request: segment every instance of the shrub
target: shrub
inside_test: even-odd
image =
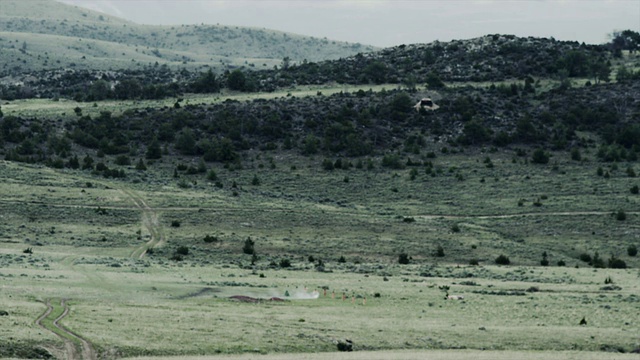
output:
[[[403,220],[403,222],[407,223],[411,223],[415,222],[415,218],[411,217],[404,217]]]
[[[541,266],[548,266],[549,264],[548,256],[546,250],[542,255]]]
[[[141,157],[136,165],[136,170],[143,171],[147,170],[147,167],[142,158]]]
[[[639,189],[638,185],[634,185],[630,190],[631,194],[638,194],[640,189]]]
[[[609,268],[620,269],[625,269],[627,266],[625,262],[621,259],[611,256],[611,257],[608,261],[608,266]]]
[[[176,227],[176,228],[181,226],[181,222],[177,220],[172,220],[171,225],[171,227]]]
[[[399,253],[399,258],[398,260],[399,264],[408,264],[410,263],[410,259],[407,253],[401,253],[400,255]]]
[[[630,245],[627,249],[627,254],[632,257],[634,257],[638,254],[638,250],[636,246],[637,245]]]
[[[501,265],[509,265],[510,263],[510,261],[508,257],[504,255],[500,254],[495,260],[495,263]]]
[[[343,256],[341,256],[338,260],[339,263],[346,263],[346,258]]]
[[[469,262],[470,265],[477,266],[479,265],[479,261],[476,259],[471,259]]]
[[[595,252],[595,253],[591,262],[591,265],[595,268],[604,268],[606,267],[603,259],[599,256],[598,252]]]
[[[119,155],[114,161],[116,165],[125,166],[131,165],[131,161],[129,157],[126,155]]]
[[[549,161],[549,154],[545,152],[542,148],[538,148],[533,152],[532,157],[532,163],[539,164],[547,164]]]
[[[561,266],[566,266],[566,262],[562,260],[560,260],[557,262],[557,266],[563,267]]]
[[[579,161],[582,159],[581,154],[579,149],[574,147],[574,148],[571,149],[571,159],[575,161]]]
[[[281,268],[287,268],[291,267],[291,263],[289,259],[285,258],[283,259],[281,259],[279,264]]]
[[[259,186],[261,182],[257,175],[254,175],[254,176],[252,180],[252,185],[257,186]]]
[[[334,163],[329,159],[324,159],[322,165],[324,169],[325,170],[330,171],[334,170]]]
[[[592,259],[591,256],[587,253],[583,253],[579,255],[579,259],[584,262],[589,263],[593,260]]]
[[[216,181],[218,181],[218,177],[216,172],[214,172],[216,171],[212,169],[208,171],[207,176],[207,180],[215,182]]]
[[[183,255],[187,255],[189,254],[189,250],[187,246],[181,246],[177,248],[176,253],[176,254]]]
[[[549,264],[549,260],[545,258],[543,258],[540,263],[542,267],[543,266],[548,266]]]
[[[243,248],[243,253],[251,255],[255,253],[255,247],[254,249],[255,242],[249,237],[245,240]]]
[[[458,224],[454,224],[451,228],[451,231],[455,233],[456,233],[460,232],[460,228]]]
[[[218,240],[218,238],[216,236],[206,235],[203,240],[204,240],[205,243],[210,243],[217,242]]]
[[[444,257],[445,255],[444,250],[442,246],[438,245],[436,253],[437,258],[438,257]]]
[[[616,214],[616,218],[618,221],[622,221],[626,220],[626,214],[623,210],[619,210]]]

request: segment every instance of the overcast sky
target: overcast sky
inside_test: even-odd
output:
[[[438,40],[466,39],[496,33],[522,36],[553,37],[559,40],[574,40],[594,44],[598,44],[609,41],[607,35],[614,30],[630,29],[640,32],[640,0],[452,0],[446,1],[432,0],[212,0],[58,0],[63,2],[88,8],[143,24],[173,25],[178,24],[213,24],[247,26],[279,30],[318,37],[366,44],[383,47],[414,43],[426,43]]]

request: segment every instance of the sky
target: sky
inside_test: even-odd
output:
[[[609,41],[608,35],[615,30],[629,29],[640,32],[640,0],[395,0],[162,0],[57,0],[62,2],[87,8],[142,24],[167,25],[192,24],[213,24],[254,27],[285,31],[304,35],[385,47],[407,44],[472,38],[490,34],[513,34],[519,36],[552,37],[558,40],[574,40],[591,44],[601,44]]]

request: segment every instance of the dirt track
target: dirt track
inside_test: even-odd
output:
[[[121,189],[122,192],[126,194],[143,213],[142,218],[142,224],[149,231],[151,238],[148,242],[134,250],[131,254],[130,257],[142,259],[148,250],[159,245],[165,241],[165,237],[159,222],[158,215],[143,199],[131,190],[125,189]]]
[[[63,313],[55,319],[54,319],[52,323],[55,329],[51,329],[43,324],[43,320],[48,318],[50,316],[54,309],[49,300],[45,302],[47,309],[36,321],[37,325],[46,330],[54,333],[64,341],[66,358],[74,360],[77,359],[97,360],[97,355],[90,342],[63,326],[60,322],[63,319],[69,314],[69,308],[65,299],[61,299],[61,305],[64,309]],[[78,342],[82,346],[82,350],[79,354],[77,346]],[[64,332],[65,336],[59,334]],[[55,331],[56,328],[59,331]]]

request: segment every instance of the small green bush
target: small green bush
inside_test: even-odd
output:
[[[627,217],[625,212],[623,210],[619,210],[616,214],[616,218],[618,221],[622,221],[626,220]]]
[[[590,255],[587,253],[583,253],[579,255],[579,259],[584,262],[589,263],[592,261],[591,255]]]
[[[254,249],[255,243],[249,236],[245,241],[244,244],[243,249],[243,253],[251,255],[255,253],[255,247]]]
[[[545,152],[542,148],[538,148],[533,152],[531,162],[535,164],[547,164],[549,161],[549,154]]]
[[[284,258],[282,259],[281,259],[279,264],[281,268],[287,268],[291,267],[291,263],[289,259],[285,258]]]
[[[630,257],[634,257],[638,254],[638,250],[636,246],[637,245],[630,245],[627,249],[627,253]]]
[[[181,246],[177,248],[176,253],[176,254],[183,255],[187,255],[189,254],[189,250],[187,246]]]
[[[445,254],[444,250],[442,246],[438,245],[436,252],[436,256],[439,257],[444,257],[445,255]]]
[[[626,262],[621,259],[611,256],[611,257],[608,261],[608,266],[609,268],[620,269],[624,269],[627,267]]]
[[[210,243],[217,242],[218,240],[218,238],[216,236],[206,235],[203,240],[204,240],[205,243]]]
[[[408,264],[410,263],[410,259],[407,253],[401,253],[400,255],[399,253],[399,258],[398,260],[399,264]]]
[[[634,185],[630,190],[631,194],[638,194],[640,191],[640,189],[638,185]]]
[[[176,227],[176,228],[181,226],[181,222],[177,220],[172,220],[171,225],[171,227]]]
[[[254,175],[254,176],[252,180],[252,185],[257,186],[258,186],[262,183],[261,182],[257,175]]]
[[[501,265],[509,265],[510,263],[510,259],[506,256],[502,254],[495,259],[495,263]]]

